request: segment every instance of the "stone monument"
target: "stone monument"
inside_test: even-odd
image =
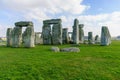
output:
[[[10,47],[12,46],[12,28],[8,28],[7,31],[6,35],[7,37],[7,46]]]
[[[88,32],[88,44],[93,44],[93,36],[92,32]]]
[[[62,44],[62,24],[60,23],[62,23],[61,19],[53,19],[49,20],[44,20],[43,23],[42,33],[43,39],[43,44],[53,44],[57,45],[58,44]],[[54,26],[51,26],[52,25]]]
[[[73,29],[72,40],[74,44],[79,44],[79,22],[76,18],[74,21]]]
[[[101,30],[101,44],[102,46],[106,46],[111,44],[111,37],[110,33],[108,29],[108,27],[104,26],[103,26]]]
[[[63,28],[62,33],[62,40],[63,44],[65,44],[69,43],[69,37],[68,32],[68,28]]]
[[[15,25],[14,29],[12,31],[12,47],[20,47],[22,43],[23,40],[23,43],[24,47],[34,47],[35,45],[34,44],[34,40],[35,36],[34,31],[33,23],[28,21],[29,22],[25,21],[19,21],[21,22],[16,22]],[[22,33],[22,27],[27,27],[23,34]]]
[[[83,30],[84,24],[79,24],[79,41],[80,43],[84,43],[84,31]]]

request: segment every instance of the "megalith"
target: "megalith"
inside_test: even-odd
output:
[[[52,30],[51,32],[51,26],[47,24],[44,23],[42,30],[43,40],[43,44],[52,44],[52,32],[51,34]]]
[[[39,35],[43,33],[39,32],[35,32],[35,42],[36,46],[38,44],[43,44],[42,35]]]
[[[54,24],[52,30],[52,43],[56,45],[57,44],[62,44],[62,29],[61,24],[57,23],[59,24]]]
[[[8,28],[7,31],[6,35],[7,37],[7,46],[10,47],[12,46],[12,28]]]
[[[84,29],[83,31],[84,24],[79,24],[79,39],[80,43],[84,43]]]
[[[68,28],[63,28],[62,33],[62,40],[63,44],[65,44],[69,43],[69,37],[68,32]]]
[[[73,31],[72,36],[72,40],[74,44],[79,44],[79,23],[78,19],[76,19],[74,20]]]
[[[99,43],[99,36],[97,34],[95,37],[95,42],[96,44]]]
[[[53,19],[49,20],[44,20],[43,23],[42,34],[43,40],[43,44],[53,44],[57,45],[58,44],[62,44],[62,24],[60,23],[62,23],[61,19]]]
[[[88,44],[93,44],[93,36],[92,32],[88,32]]]
[[[27,48],[31,47],[35,47],[34,42],[35,37],[34,28],[29,26],[30,27],[27,27],[23,34],[23,38],[24,44],[23,42],[24,47],[29,47]]]
[[[23,42],[24,46],[25,47],[34,47],[34,38],[35,34],[34,36],[34,30],[33,23],[29,21],[19,21],[21,22],[16,22],[15,25],[14,29],[12,31],[12,47],[20,47]],[[23,34],[22,33],[22,27],[27,27]]]
[[[20,47],[22,42],[22,27],[14,27],[12,33],[12,47]]]
[[[101,44],[102,46],[106,46],[111,44],[111,37],[110,33],[108,29],[108,27],[104,26],[102,26],[101,33]]]

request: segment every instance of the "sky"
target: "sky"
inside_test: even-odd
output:
[[[0,0],[0,37],[5,37],[7,28],[11,28],[15,27],[14,23],[16,22],[23,21],[32,21],[34,24],[34,28],[35,32],[42,32],[43,20],[52,19],[62,18],[62,27],[64,28],[68,28],[70,32],[71,30],[72,32],[72,28],[75,17],[76,18],[78,19],[80,24],[84,24],[84,32],[86,37],[88,34],[88,32],[93,32],[93,35],[101,35],[101,27],[103,26],[107,26],[109,29],[111,36],[116,36],[120,35],[120,4],[119,6],[120,0],[63,0],[65,1],[61,0]]]

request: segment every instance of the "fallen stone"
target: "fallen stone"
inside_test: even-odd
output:
[[[68,48],[63,48],[59,51],[64,52],[80,52],[80,49],[76,47],[70,47]]]
[[[51,50],[54,52],[60,52],[60,49],[57,47],[51,47]]]

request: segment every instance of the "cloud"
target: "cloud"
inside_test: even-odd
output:
[[[119,29],[120,29],[119,25],[120,27],[120,12],[112,12],[114,13],[104,14],[93,15],[79,16],[79,19],[82,24],[83,22],[85,26],[86,27],[84,27],[86,31],[87,32],[91,31],[95,34],[99,34],[100,36],[101,32],[101,27],[104,26],[108,26],[109,29],[112,36],[116,36],[120,35]]]
[[[70,0],[72,1],[68,0],[63,0],[65,1],[61,0],[10,0],[12,1],[6,0],[1,0],[0,3],[2,5],[5,7],[7,7],[14,10],[18,11],[22,11],[20,12],[28,10],[30,10],[28,11],[38,8],[36,9],[40,9],[38,10],[46,13],[50,13],[53,14],[67,12],[65,13],[77,14],[81,14],[84,10],[88,8],[90,6],[86,6],[81,4],[83,0]]]
[[[8,14],[10,15],[6,15],[11,18],[8,18],[13,20],[10,22],[23,20],[33,21],[35,25],[35,31],[41,31],[43,23],[42,25],[42,21],[44,20],[54,18],[61,18],[62,20],[63,27],[68,27],[70,32],[71,30],[72,32],[72,28],[73,24],[75,18],[78,18],[80,23],[85,25],[84,28],[85,34],[86,36],[89,31],[92,31],[94,35],[99,34],[100,36],[101,32],[101,27],[104,26],[108,26],[111,34],[112,36],[116,36],[120,34],[119,32],[120,28],[119,29],[120,23],[120,12],[115,12],[106,14],[88,15],[82,15],[82,13],[86,10],[90,8],[90,6],[84,5],[82,3],[83,0],[49,0],[0,0],[0,8],[1,12],[3,11],[7,13]],[[6,32],[5,32],[7,28],[8,27],[12,25],[12,27],[14,23],[10,23],[12,24],[8,26],[6,26],[7,22],[3,23],[5,24],[0,25],[0,36],[5,36]],[[7,27],[5,27],[3,29],[3,25]]]

